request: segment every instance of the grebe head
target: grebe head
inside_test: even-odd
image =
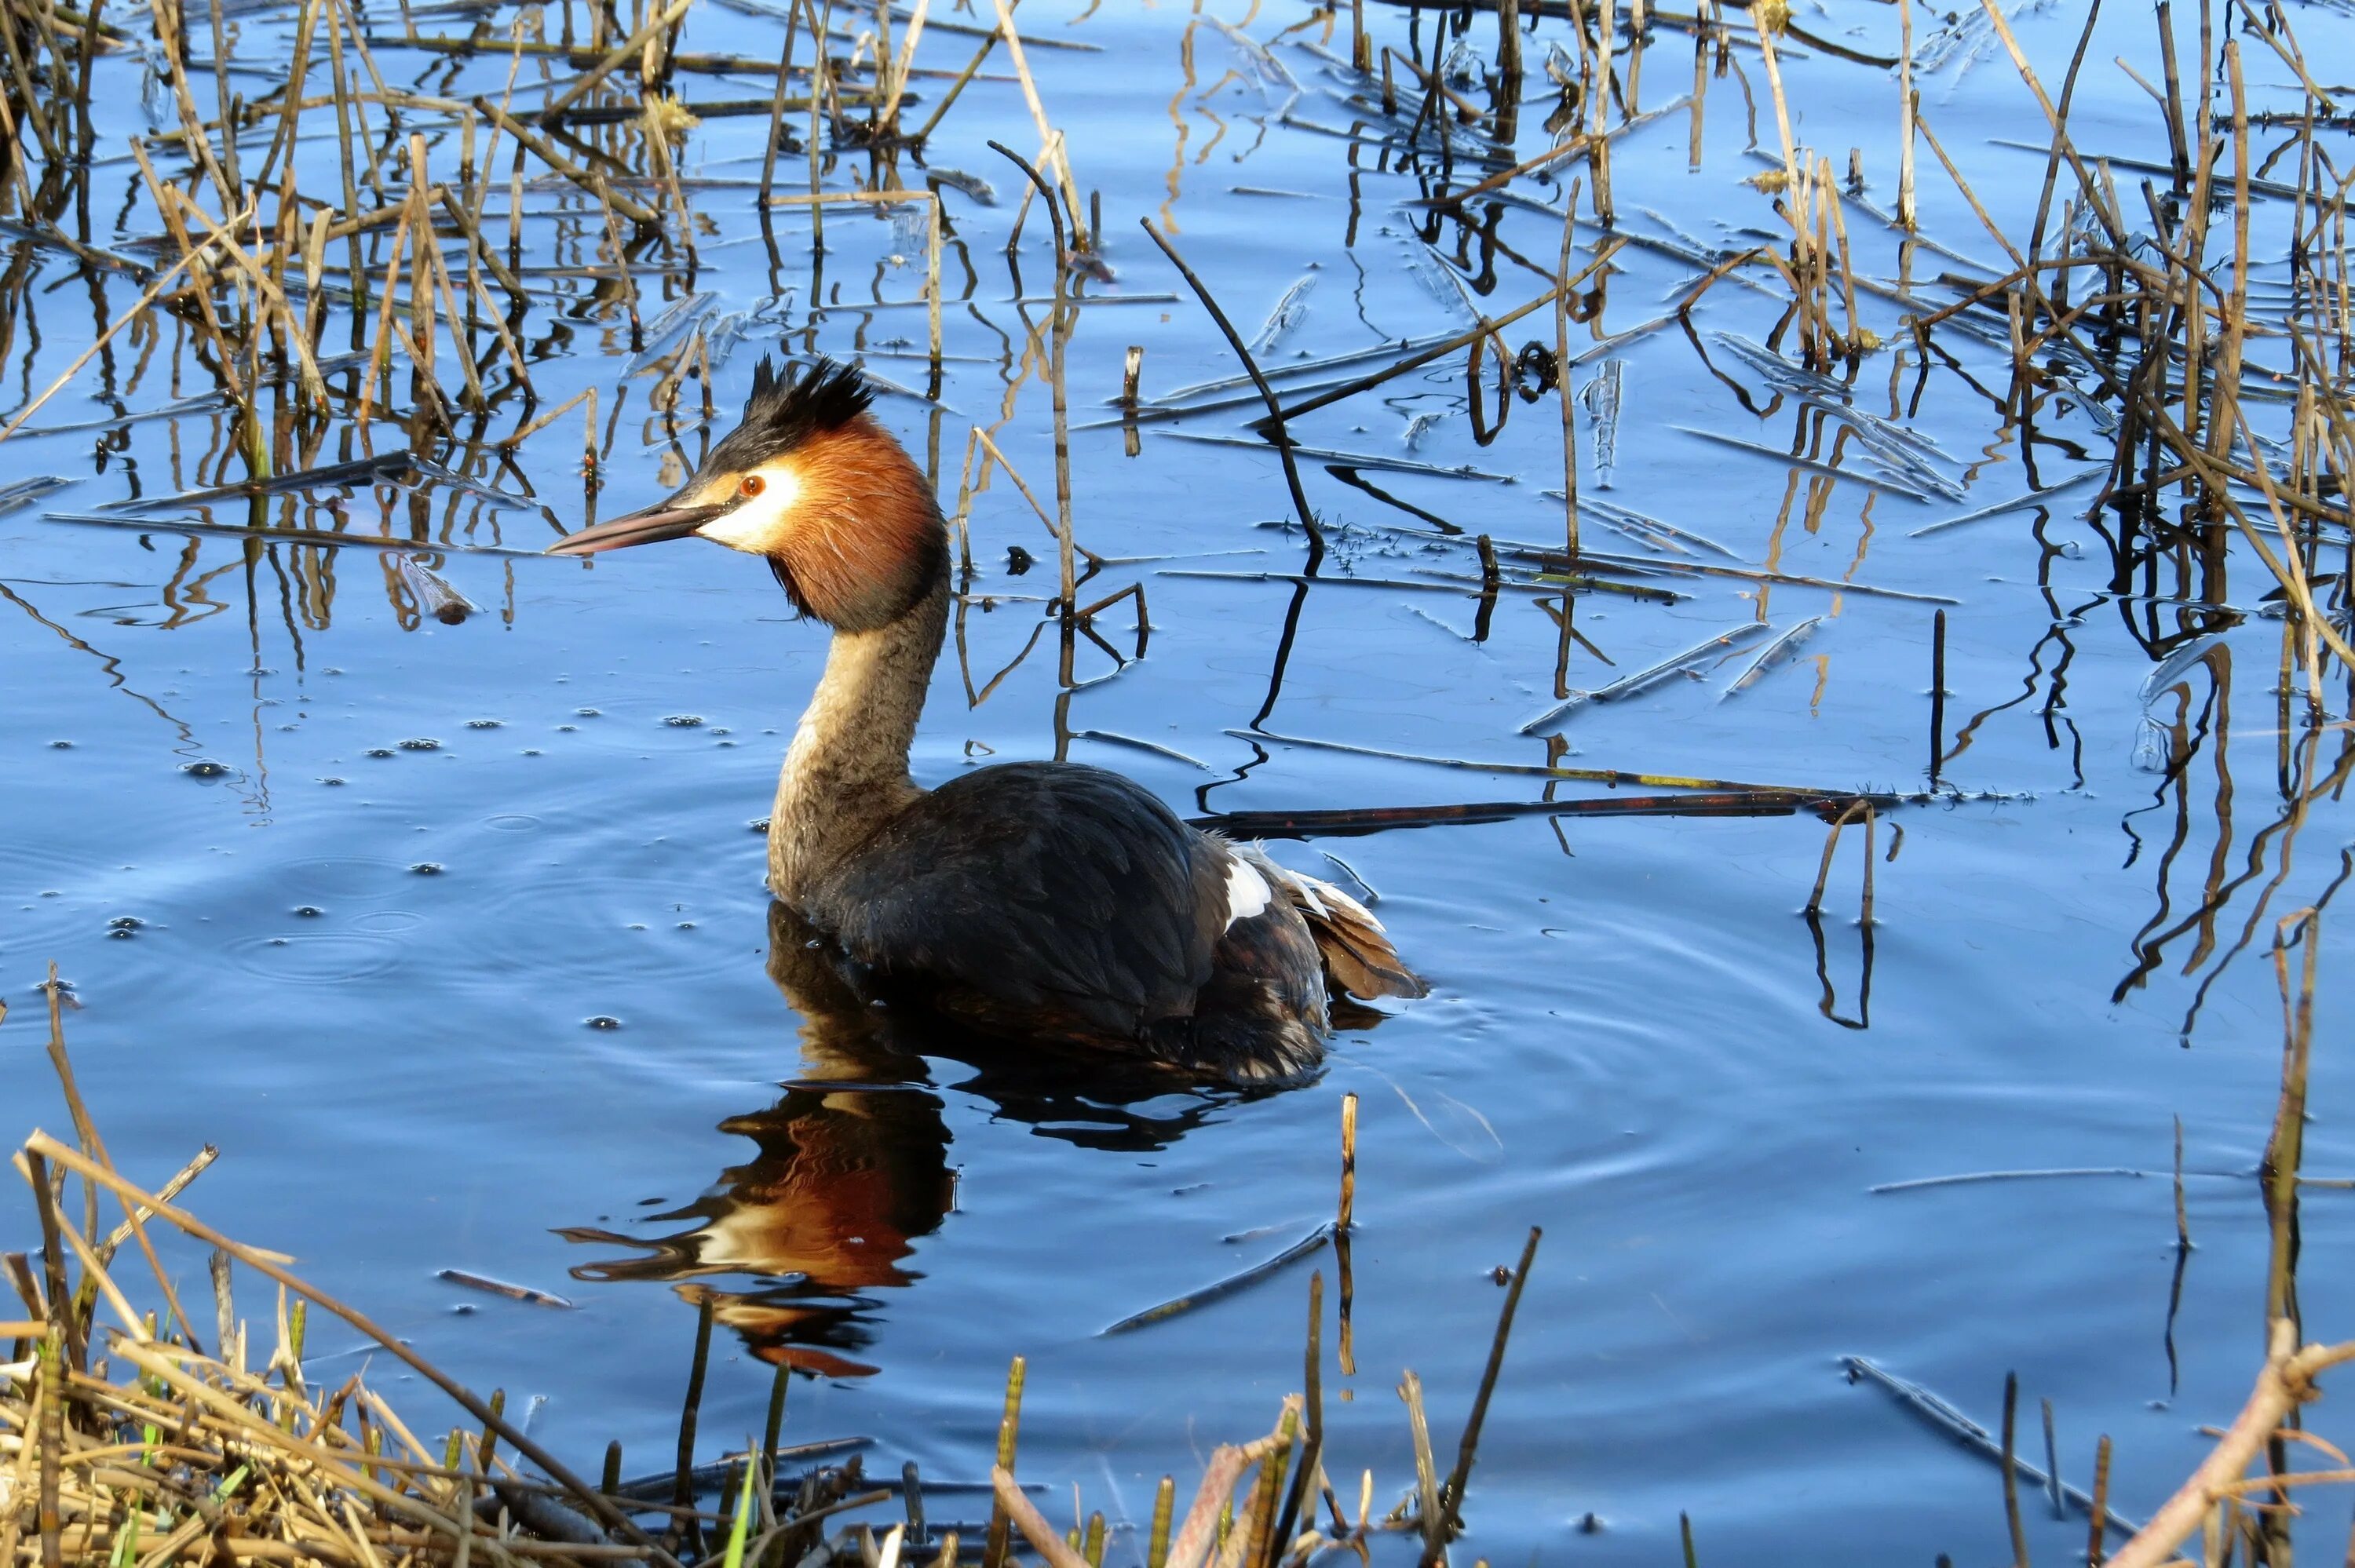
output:
[[[945,566],[945,534],[930,488],[909,456],[868,413],[874,392],[855,368],[820,358],[800,376],[778,374],[763,358],[740,425],[719,441],[687,483],[656,504],[575,533],[549,547],[549,554],[578,556],[693,535],[765,558],[797,608],[840,630],[877,630],[902,616],[923,598]]]

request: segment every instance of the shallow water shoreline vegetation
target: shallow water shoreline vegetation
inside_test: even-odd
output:
[[[960,1526],[926,1511],[975,1489],[925,1482],[911,1461],[891,1478],[867,1476],[863,1437],[781,1444],[791,1363],[776,1368],[764,1435],[715,1458],[698,1458],[698,1423],[712,1324],[708,1305],[698,1327],[674,1467],[631,1479],[613,1444],[593,1485],[536,1442],[499,1391],[478,1396],[362,1313],[303,1280],[288,1256],[224,1236],[175,1200],[213,1163],[210,1146],[154,1192],[118,1173],[71,1072],[53,978],[48,1054],[75,1123],[73,1145],[36,1129],[12,1160],[29,1190],[38,1245],[0,1255],[25,1317],[0,1326],[0,1568],[225,1563],[374,1568],[400,1563],[623,1563],[856,1568],[1008,1566],[1028,1551],[1050,1568],[1092,1568],[1139,1559],[1150,1568],[1284,1568],[1330,1553],[1413,1552],[1426,1564],[1447,1561],[1514,1319],[1540,1238],[1533,1230],[1508,1284],[1484,1379],[1451,1465],[1434,1450],[1418,1378],[1408,1371],[1398,1386],[1412,1432],[1417,1482],[1386,1515],[1376,1516],[1373,1472],[1362,1473],[1351,1518],[1325,1466],[1322,1391],[1323,1273],[1311,1276],[1305,1392],[1284,1398],[1273,1431],[1213,1450],[1181,1513],[1175,1478],[1163,1478],[1145,1539],[1114,1539],[1100,1510],[1060,1531],[1015,1476],[1025,1366],[1013,1361],[983,1520]],[[389,1402],[370,1375],[379,1366],[408,1385],[429,1384],[461,1425],[425,1428],[414,1393]],[[174,1266],[193,1247],[207,1248],[211,1319],[192,1318]],[[1329,1229],[1346,1278],[1356,1147],[1345,1121],[1340,1211]],[[322,1358],[312,1345],[314,1327],[358,1336],[358,1347]],[[1164,1319],[1252,1281],[1240,1277],[1156,1310]],[[336,1378],[312,1369],[357,1359],[360,1369]],[[1340,1354],[1348,1361],[1346,1294]]]
[[[226,1563],[375,1568],[400,1563],[628,1563],[849,1568],[1016,1564],[1026,1548],[1049,1568],[1140,1562],[1147,1568],[1291,1568],[1348,1557],[1444,1565],[1462,1526],[1484,1421],[1541,1235],[1532,1229],[1508,1286],[1483,1378],[1451,1465],[1435,1446],[1418,1377],[1407,1370],[1397,1388],[1412,1429],[1416,1482],[1378,1517],[1374,1472],[1363,1471],[1351,1518],[1327,1468],[1323,1415],[1324,1274],[1311,1276],[1304,1392],[1285,1396],[1273,1432],[1213,1450],[1182,1514],[1175,1478],[1162,1478],[1146,1538],[1115,1540],[1101,1510],[1060,1530],[1016,1476],[1025,1363],[1013,1361],[982,1525],[927,1520],[926,1487],[912,1461],[894,1479],[867,1476],[864,1438],[781,1444],[791,1363],[776,1368],[765,1435],[714,1459],[698,1459],[698,1419],[712,1322],[703,1308],[672,1468],[625,1479],[620,1444],[609,1445],[595,1484],[534,1441],[498,1390],[483,1398],[357,1310],[303,1280],[287,1256],[222,1235],[175,1199],[213,1162],[209,1146],[154,1192],[121,1175],[77,1086],[64,1042],[62,989],[51,976],[48,1055],[75,1123],[72,1145],[37,1129],[11,1160],[30,1197],[38,1246],[0,1255],[26,1318],[0,1323],[0,1568]],[[2261,1176],[2275,1224],[2268,1352],[2243,1408],[2195,1473],[2144,1523],[2118,1515],[2107,1499],[2112,1440],[2101,1437],[2090,1495],[2062,1481],[2045,1404],[2046,1468],[2023,1457],[2014,1382],[2007,1385],[1999,1441],[1934,1394],[1850,1357],[1850,1377],[1880,1383],[1945,1435],[1996,1462],[2017,1562],[2024,1564],[2023,1489],[2086,1518],[2088,1563],[2160,1568],[2196,1535],[2207,1565],[2287,1562],[2293,1525],[2319,1485],[2355,1482],[2355,1463],[2299,1419],[2330,1370],[2355,1360],[2355,1343],[2301,1343],[2296,1308],[2296,1201],[2315,988],[2315,913],[2288,916],[2275,951],[2286,1032],[2280,1112]],[[1328,1228],[1342,1272],[1341,1366],[1349,1369],[1348,1279],[1357,1153],[1353,1099],[1345,1100],[1339,1213]],[[376,1365],[415,1373],[459,1419],[436,1444],[412,1393],[395,1405],[369,1380]],[[337,1380],[305,1370],[310,1330],[329,1323],[358,1335],[360,1368]],[[212,1319],[200,1329],[168,1264],[208,1247]],[[1262,1268],[1143,1316],[1169,1317],[1271,1271]],[[2292,1446],[2321,1453],[2328,1467],[2293,1467]],[[1689,1517],[1683,1521],[1686,1563],[1699,1562]]]

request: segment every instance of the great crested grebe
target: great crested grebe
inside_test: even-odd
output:
[[[567,536],[550,553],[578,556],[693,534],[765,558],[795,608],[834,630],[827,663],[784,758],[767,839],[771,890],[883,985],[992,1035],[1109,1050],[1239,1082],[1266,1083],[1305,1075],[1324,1054],[1331,991],[1359,999],[1426,994],[1369,911],[1329,884],[1284,869],[1256,849],[1193,829],[1140,785],[1107,770],[1065,762],[1018,762],[979,768],[927,792],[910,778],[909,751],[946,628],[951,591],[945,524],[922,471],[868,411],[874,393],[855,369],[820,360],[796,379],[762,361],[740,425],[714,445],[698,471],[666,501]]]

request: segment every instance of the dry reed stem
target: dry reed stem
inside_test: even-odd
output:
[[[1092,237],[1086,228],[1075,182],[1062,143],[1048,118],[1016,27],[1010,0],[993,0],[999,33],[1019,80],[1025,101],[1041,140],[1041,149],[1036,162],[1052,171],[1062,193],[1073,236],[1074,251],[1092,250]]]

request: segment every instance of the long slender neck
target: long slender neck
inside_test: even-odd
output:
[[[909,752],[947,624],[950,583],[943,568],[909,612],[874,630],[835,632],[825,669],[783,762],[769,830],[769,882],[777,897],[797,905],[817,878],[833,869],[922,792],[908,774]]]

